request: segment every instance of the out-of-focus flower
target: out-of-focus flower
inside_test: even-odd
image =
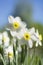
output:
[[[41,44],[42,39],[42,35],[40,34],[39,33],[37,29],[35,35],[37,39],[36,40],[36,48],[38,45],[42,46],[42,42]]]
[[[16,30],[17,31],[21,29],[22,28],[26,27],[26,24],[25,23],[21,21],[20,17],[16,17],[14,18],[13,16],[9,16],[8,18],[9,22],[12,26],[12,30]]]
[[[18,54],[18,50],[16,50],[15,54],[16,52],[16,57]]]
[[[33,36],[35,32],[35,28],[32,28],[28,30],[29,29],[25,28],[23,29],[19,32],[18,37],[19,39],[24,39],[26,41],[27,41],[30,48],[32,48],[33,44],[33,39],[35,39],[31,36]],[[21,42],[20,44],[24,42],[22,42],[23,40]]]
[[[10,46],[9,47],[5,49],[5,53],[7,57],[8,55],[8,57],[13,59],[13,46],[12,45]]]
[[[9,42],[10,40],[8,36],[8,34],[5,30],[2,34],[2,38],[4,46],[5,47],[9,46]]]
[[[0,33],[0,45],[2,45],[2,33]]]
[[[19,45],[17,49],[19,53],[20,52],[22,51],[22,50],[21,46]]]

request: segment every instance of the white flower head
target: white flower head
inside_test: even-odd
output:
[[[34,35],[35,31],[36,30],[32,28],[28,30],[29,29],[25,28],[23,29],[19,32],[18,37],[20,40],[22,38],[28,42],[30,48],[32,48],[33,44],[33,37],[32,36]]]
[[[8,19],[10,24],[12,24],[12,28],[13,26],[14,30],[17,30],[21,28],[26,27],[26,24],[23,22],[22,22],[20,17],[16,17],[14,18],[13,16],[9,16]]]
[[[5,30],[2,34],[2,39],[5,47],[9,46],[9,42],[10,40],[8,36],[8,34]]]
[[[12,45],[10,46],[9,47],[5,49],[5,52],[6,56],[10,57],[8,58],[13,58],[13,46]]]
[[[0,45],[2,45],[2,33],[0,33]]]
[[[42,35],[40,34],[39,33],[37,29],[35,35],[37,39],[36,40],[36,48],[38,45],[42,46],[42,42],[41,44],[42,39]]]

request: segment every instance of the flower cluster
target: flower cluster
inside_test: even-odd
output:
[[[29,29],[27,28],[27,24],[25,22],[21,20],[21,18],[20,17],[15,17],[15,18],[13,16],[10,16],[8,17],[9,24],[10,26],[8,28],[6,28],[7,31],[5,31],[3,33],[0,33],[0,45],[3,45],[3,46],[5,50],[4,51],[5,51],[5,54],[8,55],[11,59],[13,55],[13,44],[16,47],[16,45],[18,45],[17,49],[16,49],[16,55],[18,52],[17,51],[21,52],[22,49],[21,49],[21,45],[25,45],[26,43],[27,47],[32,48],[34,44],[35,45],[35,47],[38,47],[38,45],[42,46],[41,40],[42,40],[42,35],[40,34],[39,33],[38,30],[35,30],[35,28],[33,27]],[[12,36],[12,44],[10,45],[10,38],[7,31],[9,31],[10,32],[10,34]],[[17,42],[17,44],[16,43]],[[17,42],[18,41],[18,42]]]
[[[39,34],[38,30],[35,30],[35,28],[33,27],[29,29],[27,28],[27,24],[21,20],[20,17],[16,17],[14,18],[13,16],[10,16],[8,17],[9,22],[11,24],[11,27],[10,28],[7,28],[7,30],[10,30],[10,33],[12,35],[13,38],[18,39],[19,41],[18,43],[19,43],[19,45],[24,44],[24,43],[26,44],[29,45],[30,48],[32,48],[33,47],[33,44],[35,42],[35,46],[37,47],[39,45],[42,46],[41,40],[42,40],[42,35],[41,34]],[[24,40],[25,42],[23,42]],[[27,42],[27,43],[26,43]]]

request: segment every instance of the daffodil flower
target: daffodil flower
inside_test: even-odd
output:
[[[42,39],[42,35],[40,34],[39,33],[37,29],[35,35],[37,39],[36,40],[36,48],[38,45],[42,46],[42,42],[41,44]]]
[[[2,38],[4,46],[5,47],[9,46],[9,42],[10,40],[8,36],[8,34],[5,30],[2,34]]]
[[[14,18],[13,16],[9,16],[8,18],[9,22],[12,26],[12,29],[10,26],[10,30],[13,29],[11,30],[16,30],[17,31],[21,29],[22,28],[26,27],[26,24],[25,23],[21,21],[20,17],[16,17]]]
[[[11,59],[13,59],[13,46],[11,44],[9,47],[5,49],[5,55]]]
[[[2,45],[2,33],[0,33],[0,45]]]
[[[35,39],[31,36],[33,36],[35,32],[35,28],[32,28],[28,30],[29,29],[25,28],[23,29],[19,32],[18,37],[19,39],[23,39],[19,41],[20,44],[23,43],[21,44],[26,43],[26,40],[28,44],[31,49],[33,45],[33,39]],[[25,42],[22,41],[25,40]]]

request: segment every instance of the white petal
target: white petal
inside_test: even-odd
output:
[[[8,28],[5,29],[8,31],[10,31],[10,29]]]
[[[28,43],[30,48],[34,47],[33,46],[33,44],[32,40],[29,40]]]
[[[42,46],[41,40],[40,42],[39,40],[39,45]]]
[[[0,32],[0,40],[2,40],[2,34]]]
[[[32,35],[31,38],[33,41],[37,41],[38,39],[37,40],[36,36]]]
[[[5,49],[5,50],[8,55],[8,52],[12,52],[13,54],[13,46],[9,46],[9,47]]]
[[[16,55],[18,55],[18,51],[16,49]]]
[[[9,46],[9,42],[10,40],[11,39],[7,38],[6,39],[4,42],[4,47],[8,47]]]
[[[17,35],[18,39],[24,38],[23,37],[24,33],[27,33],[28,31],[28,29],[27,28],[22,28],[18,33]]]
[[[13,38],[11,42],[11,43],[15,45],[13,46],[16,46],[16,38]]]
[[[39,37],[39,33],[37,29],[36,32]]]
[[[21,22],[21,18],[19,17],[15,17],[15,21],[20,22]]]
[[[4,42],[4,47],[8,47],[9,45],[9,43],[7,41],[5,44]]]
[[[39,37],[39,33],[37,29],[36,32],[34,34],[38,39]]]
[[[37,40],[36,44],[36,47],[38,47],[39,42]]]
[[[8,34],[5,30],[3,33],[3,36],[8,36]]]
[[[10,31],[11,35],[14,37],[15,36],[16,37],[17,36],[17,32],[15,31]]]
[[[0,46],[2,44],[2,40],[0,40]]]
[[[34,27],[30,29],[29,30],[30,34],[34,34],[35,32],[35,28]]]
[[[9,16],[8,19],[9,23],[13,23],[14,19],[14,17],[13,16]]]
[[[21,22],[21,28],[25,28],[27,26],[25,22]]]
[[[9,42],[10,41],[9,37],[6,37],[6,40],[3,42]]]
[[[23,37],[22,33],[17,33],[17,38],[20,39]]]

